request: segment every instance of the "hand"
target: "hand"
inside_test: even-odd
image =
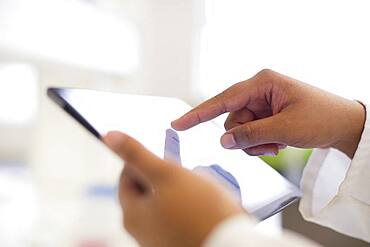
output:
[[[119,197],[124,215],[124,225],[128,232],[144,247],[195,247],[201,246],[209,232],[221,221],[227,217],[243,212],[239,204],[217,185],[176,165],[163,160],[151,153],[135,140],[130,137],[118,132],[111,132],[104,138],[104,142],[125,161],[125,166],[120,178]]]
[[[352,158],[357,148],[363,128],[365,119],[365,112],[363,107],[360,103],[348,100],[285,76],[270,70],[263,70],[251,79],[235,84],[223,92],[198,106],[171,124],[175,130],[186,130],[198,124],[212,119],[223,113],[230,112],[225,124],[226,133],[221,138],[221,143],[225,148],[234,149],[242,149],[250,155],[278,154],[279,149],[288,145],[303,148],[325,148],[332,147],[340,150]]]

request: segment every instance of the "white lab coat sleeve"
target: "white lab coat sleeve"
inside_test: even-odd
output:
[[[321,225],[329,227],[339,232],[370,242],[370,127],[370,119],[367,118],[358,148],[352,161],[346,155],[335,149],[315,149],[303,173],[301,182],[302,196],[299,208],[301,213],[306,220],[314,222]],[[254,226],[255,222],[245,215],[238,215],[229,218],[220,223],[209,235],[204,243],[203,247],[245,247],[252,246],[256,247],[265,246],[287,247],[294,246],[300,246],[305,247],[318,245],[293,233],[284,231],[282,236],[276,238],[257,232]]]
[[[203,246],[204,247],[264,247],[268,246],[281,247],[318,247],[319,245],[294,233],[285,230],[281,236],[273,236],[267,235],[259,231],[255,228],[256,222],[244,213],[239,215],[233,216],[228,218],[222,222],[210,233]]]
[[[314,151],[303,173],[301,183],[302,197],[299,208],[302,215],[306,220],[331,228],[341,233],[370,242],[370,119],[367,117],[361,139],[353,159],[351,160],[345,155],[339,151],[332,149],[318,149]]]

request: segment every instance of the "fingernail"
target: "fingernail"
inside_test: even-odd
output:
[[[111,132],[110,132],[104,137],[104,141],[109,147],[113,148],[119,146],[125,140],[125,136],[122,134],[113,131]]]
[[[221,137],[221,143],[224,148],[228,149],[233,147],[236,146],[236,143],[233,135],[231,134],[226,134]]]
[[[179,130],[180,129],[178,125],[179,119],[177,119],[171,122],[171,127],[176,130]]]

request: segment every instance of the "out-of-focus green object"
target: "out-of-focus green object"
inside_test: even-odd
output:
[[[259,157],[268,164],[275,169],[280,172],[282,172],[290,167],[304,167],[306,164],[309,158],[312,153],[312,149],[301,149],[289,147],[285,149],[281,151],[280,151],[278,155],[274,157],[265,156]]]

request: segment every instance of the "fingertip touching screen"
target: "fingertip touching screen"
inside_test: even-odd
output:
[[[48,88],[48,96],[71,116],[88,130],[93,135],[99,139],[110,131],[117,130],[125,133],[135,138],[155,154],[163,158],[173,160],[175,165],[180,165],[195,172],[206,172],[215,177],[236,195],[243,207],[257,218],[263,220],[278,212],[299,198],[300,192],[298,188],[257,157],[252,157],[239,150],[227,150],[221,147],[219,139],[225,131],[211,121],[182,132],[177,132],[171,129],[170,125],[172,121],[191,109],[189,105],[179,99],[149,96],[125,94],[83,89],[59,88]]]

